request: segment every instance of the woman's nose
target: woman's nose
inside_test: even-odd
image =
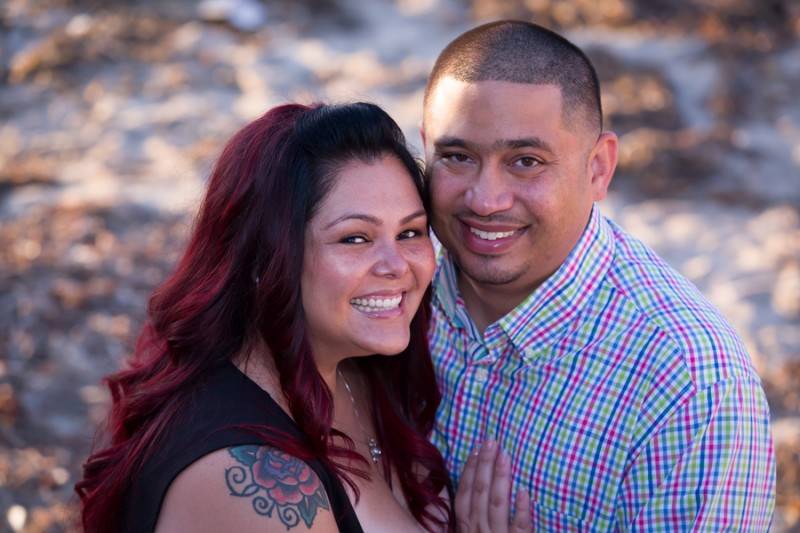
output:
[[[384,277],[397,278],[401,277],[409,271],[409,264],[399,247],[396,241],[391,244],[387,244],[381,247],[378,251],[378,256],[373,270],[376,275]]]

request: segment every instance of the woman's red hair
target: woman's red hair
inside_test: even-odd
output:
[[[309,345],[300,292],[305,227],[334,181],[337,169],[350,160],[372,161],[388,153],[402,161],[427,205],[421,168],[408,152],[401,131],[387,114],[372,104],[357,103],[339,106],[286,105],[274,108],[239,131],[226,145],[210,177],[207,192],[187,247],[173,274],[151,295],[147,319],[127,368],[106,378],[113,399],[102,446],[85,462],[83,479],[75,486],[81,501],[82,525],[87,532],[120,531],[119,521],[130,482],[157,447],[166,427],[175,419],[190,389],[207,371],[244,352],[258,338],[268,346],[293,418],[307,438],[303,442],[264,433],[264,441],[301,458],[316,457],[355,489],[349,474],[366,475],[342,461],[361,455],[332,443],[332,396],[316,368]],[[376,432],[382,447],[384,471],[395,468],[412,515],[423,525],[442,524],[441,516],[452,518],[451,505],[440,493],[450,485],[443,460],[428,438],[440,398],[426,342],[428,293],[413,321],[409,348],[393,357],[371,356],[356,359],[373,395]]]

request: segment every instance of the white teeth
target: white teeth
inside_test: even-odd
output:
[[[502,232],[490,232],[482,231],[472,227],[470,227],[470,232],[482,239],[492,241],[497,239],[509,237],[514,234],[514,231]]]
[[[354,305],[357,309],[369,312],[382,311],[397,308],[400,304],[402,300],[402,295],[390,298],[355,298],[351,300],[351,304]]]

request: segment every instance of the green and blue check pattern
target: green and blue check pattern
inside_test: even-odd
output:
[[[430,344],[443,397],[432,439],[442,452],[456,485],[469,453],[485,439],[495,439],[512,458],[513,494],[525,486],[533,497],[532,517],[537,531],[768,531],[774,506],[775,468],[768,408],[759,379],[740,340],[718,311],[687,281],[642,244],[600,214],[596,205],[585,231],[562,267],[515,309],[480,334],[469,317],[457,289],[456,270],[446,251],[440,251],[434,286],[433,316]]]

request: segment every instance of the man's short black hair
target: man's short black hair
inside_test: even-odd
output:
[[[439,56],[431,72],[425,92],[425,107],[434,88],[443,77],[450,76],[463,82],[496,81],[535,84],[550,84],[558,86],[561,91],[564,117],[568,119],[580,118],[588,126],[602,132],[602,114],[598,76],[589,59],[580,49],[565,38],[550,30],[532,23],[521,21],[506,20],[484,24],[462,34],[449,44]]]

